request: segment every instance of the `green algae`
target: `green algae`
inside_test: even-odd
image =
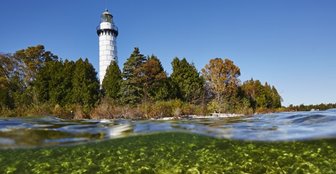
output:
[[[222,139],[218,139],[200,135],[184,133],[168,132],[162,133],[134,136],[93,143],[71,146],[63,146],[42,148],[26,149],[12,149],[0,150],[0,173],[324,173],[336,173],[336,140],[332,139],[289,142],[266,142],[244,141]]]

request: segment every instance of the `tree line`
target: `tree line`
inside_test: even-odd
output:
[[[85,115],[95,111],[108,101],[108,105],[119,106],[123,110],[133,108],[149,108],[142,115],[155,109],[154,105],[161,110],[168,110],[174,114],[178,111],[182,114],[200,113],[192,110],[200,110],[204,115],[212,112],[239,113],[253,113],[261,109],[273,109],[281,107],[281,97],[274,86],[267,83],[263,84],[258,80],[249,80],[242,83],[239,78],[240,74],[240,69],[232,60],[219,58],[211,59],[207,65],[199,72],[192,63],[188,62],[186,58],[174,58],[172,62],[172,72],[169,76],[162,66],[159,58],[155,55],[145,56],[141,54],[139,48],[135,48],[121,70],[116,62],[112,61],[107,70],[101,89],[98,81],[96,71],[88,59],[81,58],[76,61],[63,60],[40,45],[19,50],[12,54],[0,54],[0,65],[0,110],[14,110],[20,108],[36,108],[47,105],[50,111],[60,108],[71,111],[79,107]]]
[[[317,104],[313,105],[315,104],[306,105],[302,104],[298,105],[292,105],[292,104],[287,107],[286,110],[289,111],[308,111],[321,110],[325,110],[332,109],[336,108],[336,103],[330,103],[326,104],[322,103],[321,104]]]

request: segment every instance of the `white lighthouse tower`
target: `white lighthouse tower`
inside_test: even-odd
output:
[[[113,16],[107,11],[109,10],[105,10],[102,14],[101,16],[101,20],[99,25],[97,28],[97,33],[99,37],[99,73],[100,85],[102,85],[103,80],[106,73],[106,68],[110,65],[111,61],[116,61],[117,63],[117,54],[116,39],[118,35],[118,30],[113,21]]]

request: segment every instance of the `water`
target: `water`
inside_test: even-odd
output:
[[[336,120],[336,109],[325,111],[281,113],[257,115],[252,117],[203,119],[168,121],[151,120],[147,121],[121,120],[65,120],[53,117],[25,118],[0,118],[0,173],[324,173],[336,173],[336,131],[334,127]]]
[[[282,141],[305,140],[328,138],[336,138],[336,109],[332,109],[325,111],[303,112],[292,112],[257,115],[250,117],[204,119],[159,121],[161,120],[136,121],[132,120],[81,120],[77,121],[71,120],[65,120],[54,117],[30,118],[4,118],[0,119],[0,148],[24,148],[74,144],[136,135],[140,135],[156,132],[186,132],[204,135],[219,138],[239,140],[274,141]]]

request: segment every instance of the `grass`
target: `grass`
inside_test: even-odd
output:
[[[0,150],[0,173],[236,173],[336,173],[336,144],[335,140],[323,140],[292,142],[258,142],[223,140],[194,134],[168,132],[115,139],[101,142],[71,146],[54,147],[30,149],[14,149]]]

